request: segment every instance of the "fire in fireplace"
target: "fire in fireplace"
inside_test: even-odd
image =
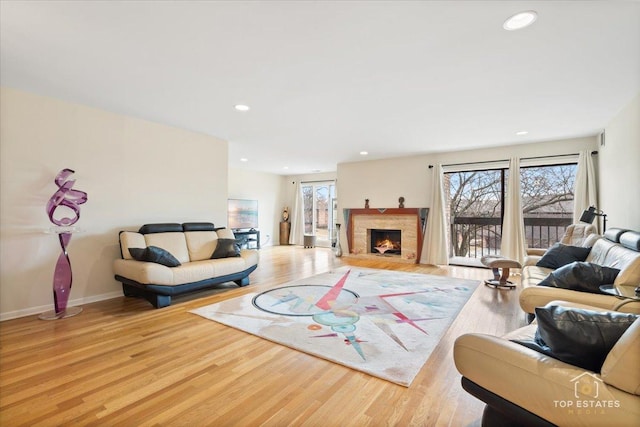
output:
[[[370,229],[370,252],[388,255],[401,255],[401,230],[377,229]]]

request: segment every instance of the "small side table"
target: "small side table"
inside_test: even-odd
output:
[[[618,286],[611,284],[606,285],[600,285],[600,291],[606,294],[612,295],[616,297],[622,301],[612,308],[615,311],[619,310],[622,306],[635,301],[640,301],[640,295],[635,291],[636,287],[634,286],[626,286],[622,285]]]
[[[304,235],[303,238],[303,244],[304,248],[313,248],[315,247],[315,243],[316,237],[315,235]]]
[[[492,268],[494,278],[489,280],[485,280],[484,284],[491,287],[505,289],[514,289],[515,285],[510,281],[508,280],[510,272],[510,268],[521,268],[521,264],[517,261],[494,255],[489,255],[481,257],[481,263],[486,266]]]

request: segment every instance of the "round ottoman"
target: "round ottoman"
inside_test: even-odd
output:
[[[521,264],[517,261],[500,256],[494,255],[489,255],[481,257],[481,263],[486,266],[492,268],[494,278],[489,280],[485,280],[485,285],[496,288],[514,289],[515,285],[508,280],[510,272],[510,268],[522,268]]]

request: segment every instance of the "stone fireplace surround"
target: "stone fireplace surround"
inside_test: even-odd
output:
[[[350,256],[365,257],[379,257],[383,255],[371,252],[369,239],[372,229],[388,229],[401,231],[402,248],[400,256],[386,256],[385,260],[409,263],[419,263],[421,254],[428,211],[428,208],[383,208],[379,209],[344,209],[347,222],[347,240]]]

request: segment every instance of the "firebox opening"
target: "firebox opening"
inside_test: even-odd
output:
[[[401,255],[401,230],[377,229],[371,229],[370,250],[371,253],[386,255]]]

